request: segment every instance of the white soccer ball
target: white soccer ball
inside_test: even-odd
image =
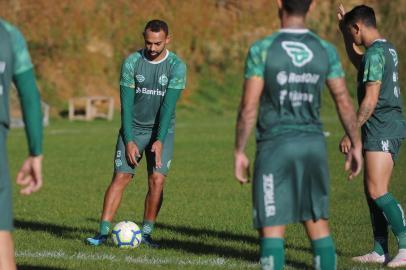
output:
[[[140,245],[142,236],[141,231],[137,224],[133,222],[129,221],[123,221],[118,223],[114,226],[114,227],[112,231],[112,237],[114,244],[120,248],[135,248],[139,246]]]

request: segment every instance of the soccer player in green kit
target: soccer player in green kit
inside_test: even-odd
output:
[[[146,154],[148,174],[148,192],[145,200],[144,219],[142,227],[142,243],[151,247],[159,247],[151,238],[155,220],[163,202],[163,188],[173,155],[173,147],[176,103],[186,83],[186,66],[175,54],[167,50],[166,46],[170,40],[167,24],[160,20],[153,20],[147,23],[143,34],[145,42],[145,48],[134,53],[127,57],[122,66],[120,84],[121,103],[122,107],[121,116],[122,125],[118,137],[115,155],[113,179],[105,194],[103,209],[98,235],[86,239],[90,245],[100,245],[106,240],[111,228],[111,223],[120,203],[124,190],[131,180],[143,152]]]
[[[346,14],[342,5],[338,9],[339,20],[349,58],[358,71],[358,86],[357,90],[359,107],[357,118],[357,125],[361,127],[363,148],[365,162],[364,177],[365,192],[370,212],[374,239],[374,247],[372,252],[353,258],[353,260],[364,263],[374,262],[379,263],[387,263],[389,259],[388,254],[388,224],[392,230],[398,241],[399,249],[398,254],[388,263],[388,267],[397,267],[406,266],[406,222],[403,209],[399,203],[388,190],[389,183],[393,169],[402,141],[406,134],[406,123],[402,111],[402,100],[400,94],[398,67],[399,61],[397,52],[393,45],[382,37],[377,28],[374,10],[368,6],[362,5],[355,7]],[[340,144],[342,153],[347,153],[351,143],[345,135]],[[367,49],[363,55],[356,50],[353,44],[363,46]]]
[[[326,147],[319,113],[321,93],[326,83],[332,96],[342,123],[353,144],[347,156],[345,168],[351,170],[349,178],[359,175],[362,165],[361,141],[356,124],[356,115],[344,79],[344,73],[335,48],[307,29],[305,23],[306,14],[313,4],[311,0],[278,0],[279,12],[282,29],[267,37],[254,43],[250,49],[246,60],[244,89],[237,120],[235,152],[235,176],[241,184],[247,183],[249,179],[249,161],[244,151],[258,111],[256,139],[257,147],[253,181],[253,214],[254,226],[260,233],[260,259],[262,270],[281,270],[284,266],[284,233],[287,224],[299,222],[304,223],[313,248],[315,269],[336,269],[336,257],[334,244],[329,231],[328,223],[329,181]]]
[[[5,270],[11,270],[16,269],[14,257],[14,252],[13,243],[10,231],[13,230],[12,201],[11,187],[6,150],[6,141],[9,125],[9,96],[10,84],[13,81],[18,91],[22,109],[25,128],[29,146],[29,157],[24,161],[23,165],[17,175],[16,182],[24,188],[19,193],[28,195],[39,190],[42,185],[42,116],[39,92],[36,85],[34,70],[24,37],[18,29],[9,23],[0,18],[0,269]]]

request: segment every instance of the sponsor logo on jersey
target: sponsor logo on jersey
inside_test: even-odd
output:
[[[140,83],[144,82],[145,81],[145,77],[142,75],[139,74],[135,76],[137,81]]]
[[[305,93],[294,91],[289,91],[284,89],[280,91],[280,105],[282,106],[287,98],[291,103],[291,105],[295,107],[300,106],[301,106],[303,102],[307,102],[312,103],[314,98],[313,94],[309,93]]]
[[[288,56],[292,59],[293,64],[298,67],[302,67],[308,63],[313,59],[313,52],[303,43],[299,42],[287,41],[283,41],[281,44],[283,49],[287,52]]]
[[[383,140],[381,141],[382,151],[387,152],[389,152],[389,141],[387,140]]]
[[[144,94],[149,95],[164,96],[166,92],[167,91],[162,91],[158,89],[154,90],[152,90],[150,89],[137,87],[136,90],[136,94]]]
[[[309,73],[297,74],[293,72],[289,72],[289,76],[286,71],[280,71],[277,75],[277,81],[280,85],[284,85],[287,83],[300,83],[317,84],[319,80],[320,76],[319,74],[313,74]]]
[[[167,85],[168,83],[168,77],[164,74],[163,74],[159,77],[158,81],[160,85],[161,84],[163,86]]]
[[[390,54],[392,55],[395,66],[399,65],[398,64],[398,56],[396,50],[392,49],[389,49]]]
[[[273,174],[268,174],[270,175],[263,175],[263,181],[264,197],[264,201],[265,211],[266,217],[275,216],[276,212],[275,200],[274,187],[274,181]]]
[[[0,72],[1,74],[4,73],[6,66],[6,62],[2,61],[0,61]]]

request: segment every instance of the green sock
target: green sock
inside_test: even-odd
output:
[[[337,269],[337,264],[336,257],[335,248],[333,240],[331,236],[328,236],[323,238],[315,240],[312,240],[312,244],[314,256],[314,267],[315,269],[324,270],[333,270]]]
[[[284,265],[285,258],[284,257],[284,240],[281,238],[262,238],[260,241],[260,261],[262,270],[282,270]]]
[[[154,228],[154,222],[152,221],[144,220],[143,222],[142,229],[142,233],[143,237],[144,235],[148,236],[146,235],[151,235]]]
[[[99,229],[99,233],[102,235],[108,235],[110,233],[111,227],[111,222],[104,220],[100,222]]]
[[[374,242],[374,246],[373,250],[380,255],[388,254],[388,224],[386,219],[381,209],[377,205],[374,200],[368,197],[367,200],[369,208],[372,226],[373,230]]]
[[[399,244],[399,248],[403,249],[406,248],[406,222],[403,210],[400,204],[396,200],[391,193],[386,193],[386,194],[376,199],[375,201],[378,206],[383,212],[388,222],[391,226],[393,232],[397,238]]]

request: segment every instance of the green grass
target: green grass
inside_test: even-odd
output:
[[[15,234],[17,262],[21,269],[229,269],[257,269],[258,243],[256,232],[252,229],[251,214],[251,186],[241,186],[233,179],[232,158],[235,115],[201,114],[182,109],[178,115],[175,143],[175,156],[172,168],[166,184],[164,204],[153,236],[162,244],[162,249],[154,250],[142,247],[134,250],[121,250],[110,245],[96,248],[85,245],[83,240],[96,232],[105,189],[111,180],[113,154],[119,121],[71,122],[55,119],[45,131],[45,156],[44,165],[45,185],[40,192],[29,197],[18,196],[18,188],[14,186]],[[369,251],[372,243],[367,207],[363,197],[361,177],[348,183],[343,172],[343,157],[336,149],[342,134],[341,128],[331,107],[331,102],[326,101],[323,116],[326,130],[332,134],[327,138],[331,176],[331,226],[339,257],[339,269],[379,269],[379,267],[353,264],[349,257]],[[143,202],[146,191],[146,167],[144,161],[126,192],[115,220],[132,220],[141,224],[143,211]],[[288,227],[286,241],[286,256],[288,269],[311,269],[312,263],[311,248],[301,225],[292,225]],[[26,153],[25,139],[23,130],[11,130],[8,141],[9,159],[13,178]],[[404,146],[392,180],[393,192],[406,207],[406,187],[402,184],[406,161]],[[391,237],[391,254],[396,251],[395,240]],[[254,145],[252,141],[248,151],[253,157]]]

